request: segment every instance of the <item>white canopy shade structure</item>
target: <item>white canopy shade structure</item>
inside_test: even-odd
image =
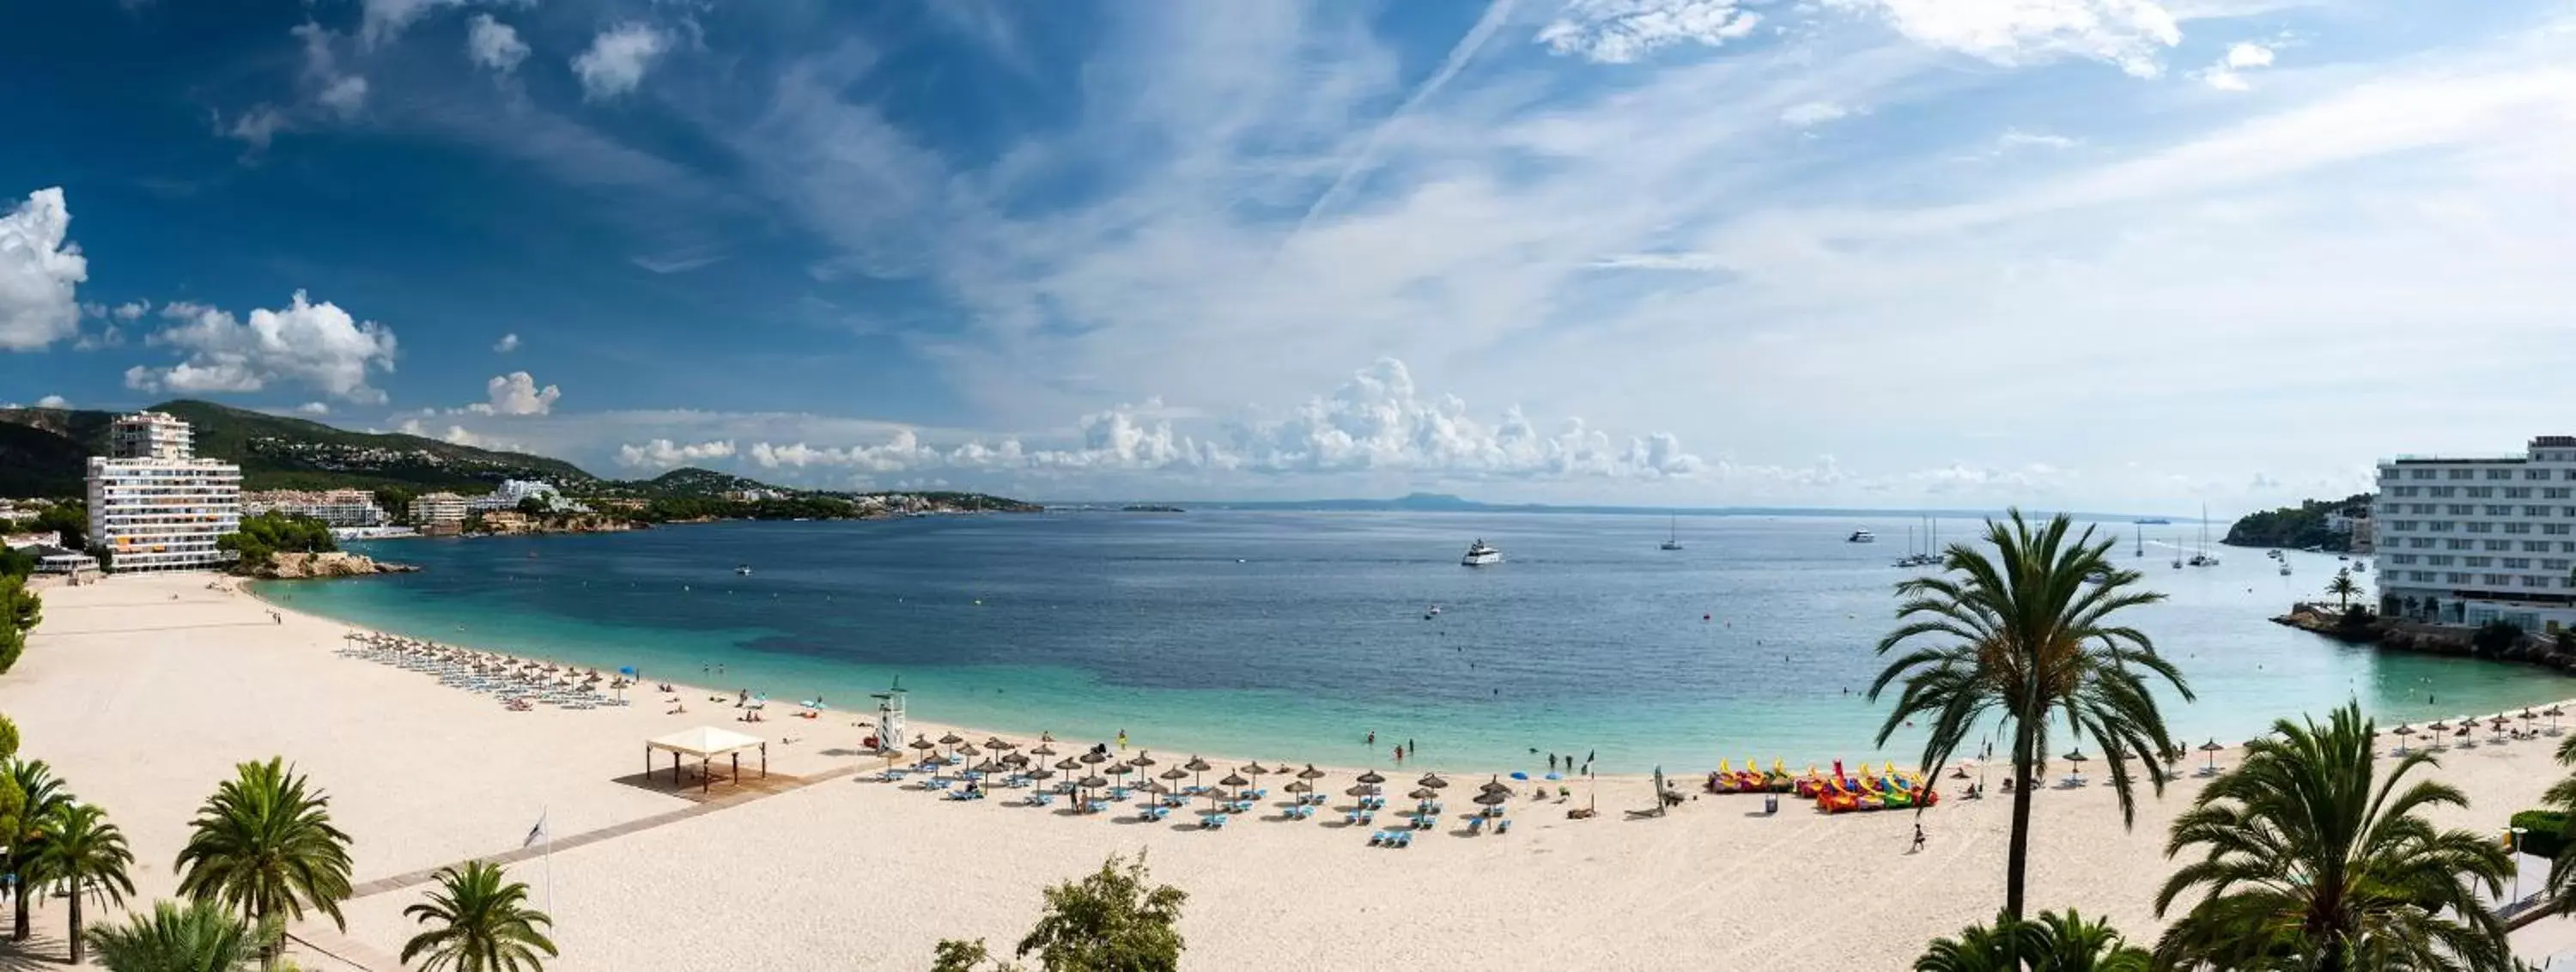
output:
[[[683,756],[700,758],[702,766],[702,793],[711,785],[711,774],[705,771],[712,758],[721,755],[732,756],[733,782],[738,784],[740,777],[739,757],[744,750],[757,749],[761,758],[760,773],[766,777],[766,739],[714,727],[700,726],[647,740],[647,776],[651,775],[653,752],[671,752],[673,761],[672,779],[675,787],[679,784],[681,760]]]

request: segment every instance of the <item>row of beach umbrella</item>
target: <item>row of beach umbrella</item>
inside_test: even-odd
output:
[[[1034,780],[1047,780],[1059,775],[1084,774],[1072,783],[1079,790],[1099,790],[1132,774],[1148,773],[1158,762],[1146,751],[1131,759],[1117,759],[1098,747],[1054,762],[1051,768],[1038,760],[1060,754],[1051,747],[1052,735],[1044,736],[1039,744],[1022,752],[1017,745],[992,736],[979,745],[952,732],[934,740],[919,737],[908,745],[928,757],[932,751],[946,746],[951,757],[966,757],[969,769],[983,773],[1016,771]],[[1223,800],[1228,789],[1239,792],[1255,783],[1250,777],[1288,773],[1295,778],[1281,788],[1289,793],[1308,794],[1327,773],[1309,764],[1292,774],[1285,763],[1274,769],[1256,762],[1235,768],[1216,782],[1221,789],[1205,790],[1213,805]],[[1154,775],[1138,788],[1159,796],[1170,795],[1179,780],[1189,779],[1197,786],[1215,767],[1195,755]],[[1486,807],[1502,806],[1511,796],[1511,788],[1497,777],[1481,787],[1473,802]],[[1374,769],[1360,774],[1345,794],[1355,797],[1377,796],[1388,779]],[[1420,778],[1410,796],[1417,800],[1435,799],[1451,783],[1433,772]],[[991,757],[974,763],[977,756]]]

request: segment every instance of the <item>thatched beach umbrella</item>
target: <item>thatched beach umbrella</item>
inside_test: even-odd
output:
[[[1016,767],[1029,765],[1030,759],[1027,755],[1015,752],[1004,755],[1000,760],[1004,765]]]
[[[1042,766],[1027,773],[1028,777],[1033,780],[1042,781],[1052,778],[1056,775],[1054,770]]]
[[[1407,795],[1414,800],[1429,800],[1438,796],[1437,791],[1423,786],[1412,791]]]
[[[2438,720],[2427,727],[2428,731],[2436,733],[2446,732],[2450,731],[2450,726],[2444,721]]]
[[[1293,793],[1307,793],[1312,792],[1314,788],[1311,783],[1301,780],[1291,782],[1282,787],[1285,791]]]
[[[2402,724],[2391,733],[2400,738],[2398,753],[2402,755],[2407,752],[2407,739],[2418,733],[2410,726]]]
[[[1507,791],[1490,791],[1478,794],[1472,801],[1488,808],[1493,808],[1493,812],[1498,812],[1499,808],[1511,797]]]
[[[1417,781],[1419,786],[1434,789],[1440,789],[1448,786],[1449,782],[1435,774],[1426,774]]]
[[[2208,755],[2209,762],[2208,767],[2210,771],[2215,772],[2215,754],[2225,748],[2221,745],[2216,743],[2214,737],[2198,748]]]
[[[1129,761],[1132,766],[1139,767],[1149,767],[1158,765],[1156,761],[1150,758],[1149,752],[1140,750],[1138,756]]]
[[[982,754],[982,750],[970,742],[957,747],[953,752],[958,755],[969,757],[977,756]]]
[[[1079,761],[1071,758],[1067,758],[1054,764],[1055,768],[1069,773],[1081,769],[1082,765]]]
[[[1111,759],[1105,752],[1096,749],[1083,752],[1078,758],[1082,763],[1096,766]]]
[[[2498,715],[2491,720],[2490,723],[2493,734],[2499,735],[2503,734],[2510,723],[2510,720],[2502,715]]]
[[[1372,787],[1364,784],[1357,784],[1345,790],[1346,795],[1357,798],[1370,796],[1374,792]]]
[[[1304,780],[1310,780],[1319,779],[1327,775],[1325,771],[1318,769],[1309,763],[1305,768],[1296,774],[1297,778]]]
[[[1260,762],[1256,761],[1248,765],[1240,768],[1238,772],[1253,776],[1264,775],[1273,771],[1262,766]]]
[[[1489,779],[1488,783],[1480,786],[1480,793],[1510,793],[1510,786],[1501,783],[1498,775]]]
[[[1057,756],[1057,751],[1050,746],[1041,744],[1028,751],[1031,755],[1041,757]]]
[[[2565,713],[2560,707],[2554,705],[2541,713],[2550,718],[2552,723],[2551,731],[2554,735],[2558,730],[2557,720]]]
[[[1231,788],[1238,788],[1250,785],[1250,781],[1238,773],[1230,773],[1220,780],[1220,786]]]
[[[996,736],[988,736],[988,739],[982,744],[986,749],[996,750],[1013,748],[1011,744],[1003,740]]]
[[[983,774],[990,774],[1002,771],[1002,767],[988,759],[973,767],[974,771]]]

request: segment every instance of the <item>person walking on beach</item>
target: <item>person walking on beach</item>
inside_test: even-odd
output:
[[[1123,753],[1128,747],[1128,737],[1126,732],[1122,728],[1117,735],[1116,740],[1119,751]]]
[[[1926,845],[1927,835],[1918,818],[1914,825],[1913,841],[1909,853],[1920,853]]]
[[[1366,735],[1366,744],[1373,747],[1375,743],[1375,735],[1374,730],[1370,730]]]

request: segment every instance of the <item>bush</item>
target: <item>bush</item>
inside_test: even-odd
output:
[[[2519,626],[2499,619],[2481,625],[2472,636],[2471,645],[2477,654],[2486,655],[2500,654],[2516,645],[2524,634]]]
[[[241,520],[238,532],[218,537],[217,548],[237,552],[244,567],[264,566],[278,552],[330,552],[337,549],[329,526],[319,519],[272,512]]]
[[[2511,817],[2510,826],[2524,828],[2527,832],[2521,836],[2519,845],[2522,853],[2553,859],[2558,857],[2566,845],[2565,827],[2567,822],[2567,814],[2558,811],[2534,809],[2516,813]]]

